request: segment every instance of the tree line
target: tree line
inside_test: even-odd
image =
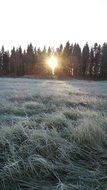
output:
[[[39,78],[45,78],[52,77],[52,74],[51,69],[47,64],[47,59],[52,55],[56,56],[58,60],[58,66],[55,71],[55,75],[59,78],[77,78],[88,79],[103,80],[107,79],[107,43],[104,43],[102,46],[96,43],[92,46],[94,47],[89,47],[88,43],[85,44],[83,48],[82,49],[78,43],[72,44],[68,41],[64,47],[63,47],[62,43],[58,48],[54,49],[50,47],[47,50],[45,46],[42,51],[39,47],[37,50],[35,46],[34,48],[31,42],[28,46],[26,50],[22,50],[21,45],[20,47],[15,49],[15,46],[11,51],[11,52],[5,50],[3,46],[2,47],[0,51],[0,76],[8,76],[12,77],[25,76],[33,76]]]

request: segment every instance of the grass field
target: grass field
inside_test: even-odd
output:
[[[20,79],[1,78],[0,81],[0,190],[107,190],[107,82],[98,82],[73,80],[69,81],[46,80],[24,79],[18,78]]]

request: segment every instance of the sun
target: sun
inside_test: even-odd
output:
[[[52,70],[52,73],[54,76],[55,72],[55,68],[57,67],[58,63],[57,58],[53,56],[51,56],[48,60],[48,64]]]

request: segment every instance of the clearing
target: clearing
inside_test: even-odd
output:
[[[69,81],[49,80],[23,79],[24,78],[0,78],[0,189],[3,190],[107,190],[107,81],[91,81],[73,80]]]

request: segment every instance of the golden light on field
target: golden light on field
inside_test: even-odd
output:
[[[56,57],[52,56],[48,59],[48,63],[49,67],[53,70],[52,71],[53,76],[55,74],[55,70],[58,65],[58,62]]]

